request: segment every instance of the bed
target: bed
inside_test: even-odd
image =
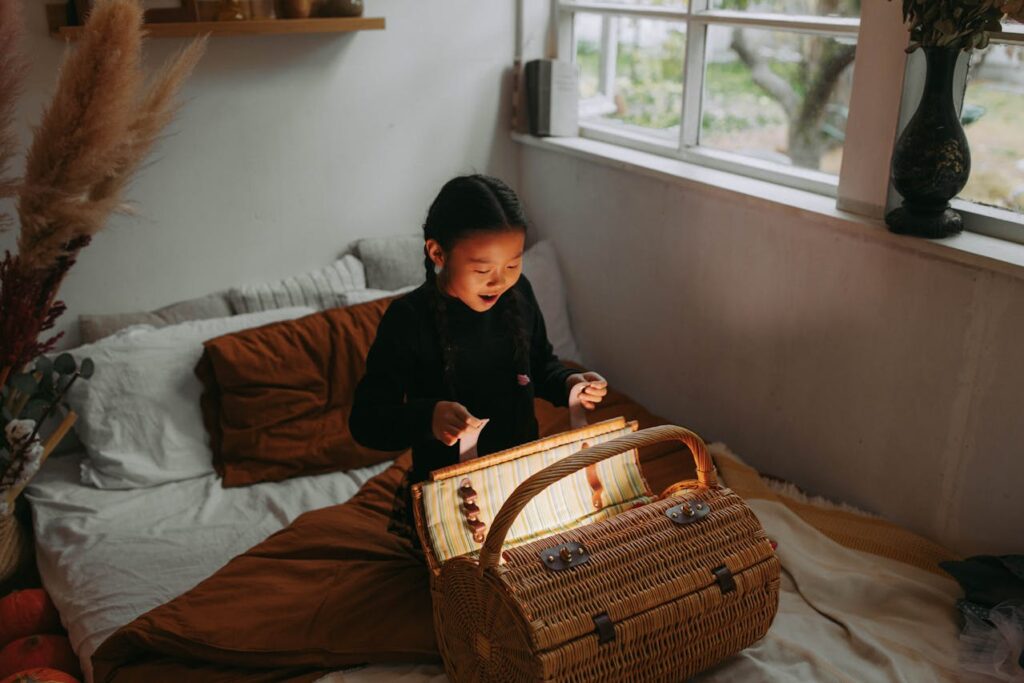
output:
[[[954,582],[931,569],[948,555],[943,549],[877,518],[778,494],[720,443],[711,448],[724,480],[747,499],[778,546],[784,570],[780,612],[766,639],[696,680],[706,681],[960,681],[956,660],[958,630],[953,605],[960,591]],[[38,561],[44,584],[60,610],[90,682],[91,656],[103,640],[135,618],[184,593],[239,554],[285,526],[303,512],[343,502],[388,465],[227,490],[212,476],[133,491],[99,491],[78,483],[78,454],[55,461],[33,484],[28,494],[34,511]],[[395,664],[345,669],[311,680],[440,682],[448,680],[439,665]],[[686,472],[672,452],[645,457],[646,469],[658,482]],[[644,409],[619,396],[609,406],[644,417]],[[191,680],[265,680],[244,675],[195,679]],[[111,680],[169,680],[129,674]],[[557,411],[548,411],[548,425],[559,423]]]
[[[238,558],[259,556],[261,549],[290,532],[296,519],[319,519],[389,478],[396,468],[389,462],[348,470],[225,489],[216,473],[123,490],[97,488],[81,482],[86,455],[75,452],[51,459],[25,492],[32,508],[39,574],[61,615],[88,682],[94,681],[93,656],[102,645],[107,655],[99,660],[105,681],[376,681],[439,682],[448,680],[438,663],[398,662],[332,669],[314,666],[285,669],[259,660],[239,666],[229,658],[212,662],[194,640],[201,623],[159,621],[173,606],[204,598],[203,588],[226,576]],[[950,552],[882,520],[778,491],[719,443],[711,449],[724,481],[748,500],[778,548],[784,569],[782,597],[777,618],[766,639],[699,677],[703,681],[959,681],[956,658],[958,630],[954,607],[960,588],[935,568]],[[641,452],[643,470],[655,492],[694,474],[689,456],[668,443]],[[665,422],[625,395],[612,391],[591,420],[623,415],[645,427]],[[568,412],[538,401],[537,412],[542,436],[568,428]],[[178,642],[170,648],[152,627],[155,622],[175,632]]]

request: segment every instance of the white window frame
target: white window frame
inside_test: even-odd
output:
[[[904,60],[901,53],[910,40],[902,23],[899,0],[863,2],[861,18],[774,15],[709,9],[709,0],[689,0],[687,9],[631,5],[585,0],[551,0],[558,58],[575,62],[574,14],[579,13],[648,18],[687,23],[685,84],[679,140],[664,144],[638,127],[580,120],[580,136],[834,197],[839,209],[881,220],[886,212],[899,205],[899,197],[890,184],[890,166],[893,147],[900,132],[916,108],[924,78],[923,60],[919,52]],[[862,33],[871,40],[858,40],[854,76],[843,161],[839,176],[783,165],[738,154],[698,146],[705,65],[705,39],[711,25],[740,25],[830,36]],[[965,229],[1024,244],[1024,215],[954,198],[952,205],[964,215]],[[605,20],[599,90],[610,95],[609,75],[614,67],[614,55],[606,55],[605,46],[617,44]],[[1024,45],[1024,26],[992,35],[993,42]],[[955,84],[959,107],[966,87],[966,54]],[[601,106],[599,97],[583,106]],[[906,65],[906,69],[891,68],[892,64]]]
[[[586,120],[580,121],[580,136],[629,147],[698,164],[712,167],[831,196],[837,196],[838,181],[835,176],[817,171],[788,166],[739,154],[699,146],[701,99],[703,95],[705,41],[708,29],[711,25],[739,25],[821,35],[858,34],[859,19],[803,16],[798,17],[709,9],[709,0],[689,0],[687,9],[617,4],[584,0],[555,0],[559,11],[559,59],[575,61],[574,15],[578,13],[599,14],[608,17],[632,17],[674,21],[686,24],[686,67],[684,75],[683,108],[679,138],[663,143],[656,140],[656,133],[644,133],[638,128]],[[609,27],[615,22],[604,21],[601,52],[603,58],[599,88],[604,96],[610,96],[608,77],[614,65],[614,55],[605,56],[615,37]],[[582,106],[598,109],[594,102],[585,102]]]

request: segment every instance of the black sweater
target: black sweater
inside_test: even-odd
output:
[[[535,395],[559,406],[565,406],[569,395],[564,382],[575,370],[565,367],[554,354],[533,290],[525,276],[520,277],[513,289],[519,292],[521,319],[529,344],[529,383],[522,387],[517,379],[512,340],[497,305],[484,312],[475,311],[456,298],[443,294],[450,340],[454,346],[455,396],[449,396],[444,383],[442,354],[435,321],[426,284],[392,302],[384,314],[367,359],[366,373],[357,387],[349,422],[352,435],[363,446],[379,450],[396,451],[413,448],[411,482],[422,481],[431,470],[458,462],[460,445],[446,446],[431,434],[434,405],[440,400],[459,401],[477,418],[491,418],[479,436],[477,451],[482,456],[539,438],[533,403]]]

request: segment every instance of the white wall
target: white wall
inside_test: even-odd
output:
[[[247,281],[269,279],[328,263],[352,239],[367,235],[418,232],[430,201],[444,181],[455,174],[480,170],[514,180],[517,152],[505,133],[509,114],[508,70],[514,48],[514,6],[502,0],[368,0],[366,16],[385,16],[387,30],[328,36],[215,37],[185,92],[187,105],[129,192],[140,216],[116,218],[82,254],[60,293],[70,308],[60,327],[72,329],[76,314],[143,310]],[[47,36],[41,1],[24,2],[32,70],[19,115],[26,138],[53,86],[64,45]],[[177,39],[151,39],[146,63],[154,67],[185,43]],[[0,248],[13,246],[13,234],[0,237]]]
[[[796,481],[808,489],[873,510],[963,552],[1021,552],[1024,539],[1024,280],[921,254],[894,239],[865,239],[863,232],[830,229],[820,217],[718,192],[703,192],[550,151],[524,147],[520,172],[523,195],[539,233],[555,241],[566,273],[574,329],[586,363],[657,413],[712,440],[722,440],[760,469]]]

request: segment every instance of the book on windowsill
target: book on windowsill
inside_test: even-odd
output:
[[[526,88],[530,134],[537,136],[576,136],[578,132],[577,112],[578,102],[578,70],[575,64],[558,60],[538,59],[526,63],[525,70]]]

